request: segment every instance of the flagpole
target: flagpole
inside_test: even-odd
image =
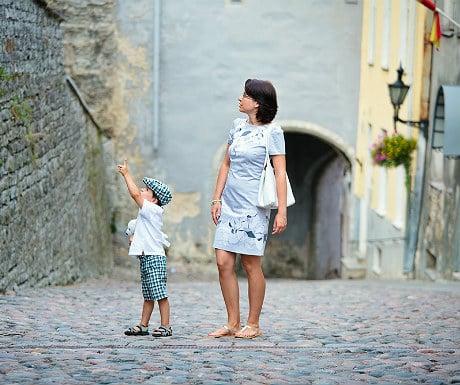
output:
[[[459,28],[460,28],[460,24],[459,23],[455,21],[442,10],[441,9],[436,7],[435,12],[437,12],[445,17],[451,22]]]
[[[437,12],[445,17],[455,25],[460,28],[460,24],[452,19],[450,16],[445,13],[442,9],[438,8],[434,2],[430,0],[416,0],[427,8],[434,12]]]

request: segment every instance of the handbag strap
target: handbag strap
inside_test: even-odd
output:
[[[265,140],[266,155],[265,158],[264,168],[265,168],[269,161],[269,143],[270,137],[272,130],[272,123],[271,123],[266,127],[268,128],[267,133]]]

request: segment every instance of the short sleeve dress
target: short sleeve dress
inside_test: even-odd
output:
[[[226,183],[222,195],[222,202],[221,215],[218,221],[213,246],[214,248],[242,254],[259,256],[263,255],[268,235],[268,227],[270,216],[270,209],[263,209],[256,206],[259,182],[265,159],[265,137],[271,131],[269,143],[269,155],[285,154],[285,145],[283,132],[280,126],[274,124],[257,126],[249,124],[246,119],[239,118],[234,120],[228,138],[230,162],[230,167]]]

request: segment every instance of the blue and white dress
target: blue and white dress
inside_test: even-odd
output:
[[[271,131],[271,136],[269,142],[269,155],[285,154],[285,145],[283,132],[280,126],[272,124],[270,129],[267,125],[255,126],[249,124],[246,119],[239,118],[234,120],[228,138],[230,162],[230,167],[227,180],[223,192],[221,214],[217,224],[213,247],[219,249],[242,254],[261,256],[263,255],[268,235],[268,227],[270,216],[270,209],[262,209],[256,206],[259,182],[265,159],[265,135]]]

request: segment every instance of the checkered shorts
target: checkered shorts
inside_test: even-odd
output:
[[[157,301],[168,297],[166,290],[167,273],[166,260],[166,256],[154,255],[148,256],[139,256],[141,277],[142,289],[144,300],[155,300]]]

